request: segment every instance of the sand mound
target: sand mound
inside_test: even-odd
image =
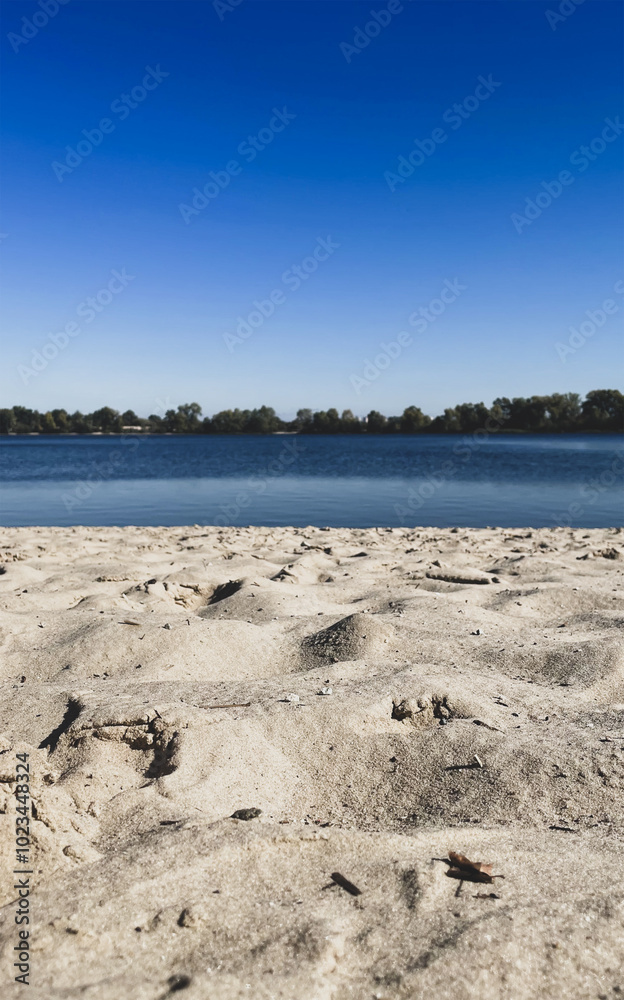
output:
[[[372,659],[380,658],[389,651],[383,646],[392,646],[394,639],[393,628],[372,615],[353,614],[305,638],[302,642],[302,655],[305,662],[332,663],[366,657]]]
[[[624,645],[620,638],[611,637],[600,639],[570,639],[566,636],[564,641],[544,640],[542,646],[524,646],[500,650],[490,649],[483,652],[482,659],[487,665],[511,676],[520,675],[551,684],[587,686],[612,675],[622,683],[622,693],[624,697]]]

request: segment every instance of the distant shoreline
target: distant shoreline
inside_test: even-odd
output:
[[[552,393],[548,395],[526,397],[496,397],[488,408],[483,402],[466,402],[445,409],[444,413],[432,418],[415,405],[407,406],[400,415],[387,416],[374,409],[364,416],[357,416],[350,410],[300,408],[293,419],[283,420],[272,407],[263,406],[252,409],[227,409],[205,417],[198,402],[187,403],[140,418],[132,408],[122,412],[106,406],[87,414],[77,411],[71,414],[63,408],[49,410],[44,413],[18,405],[0,409],[0,435],[83,435],[96,436],[122,434],[158,435],[283,434],[361,435],[366,434],[494,434],[504,430],[508,433],[624,433],[624,395],[618,389],[596,389],[588,392],[583,400],[578,393]]]
[[[23,438],[36,437],[45,439],[52,438],[126,438],[135,437],[148,438],[245,437],[343,437],[347,438],[360,437],[462,437],[468,434],[496,435],[496,437],[520,437],[532,435],[542,437],[594,437],[607,435],[611,437],[624,437],[624,430],[597,430],[581,427],[576,430],[568,430],[556,431],[549,427],[541,430],[510,428],[490,431],[484,428],[478,428],[473,431],[441,431],[428,428],[418,431],[362,431],[358,434],[341,431],[217,431],[210,432],[194,431],[76,431],[54,432],[50,434],[43,431],[16,431],[0,432],[0,442],[5,438]]]
[[[45,439],[60,438],[119,438],[128,437],[155,438],[236,437],[307,436],[340,437],[350,438],[362,436],[389,437],[442,437],[461,436],[476,432],[464,431],[425,430],[409,432],[405,431],[364,431],[356,435],[348,432],[314,431],[274,431],[270,432],[224,431],[207,433],[197,432],[146,431],[98,432],[0,432],[0,439],[17,437],[22,438],[36,437]],[[526,429],[512,429],[482,432],[511,437],[535,435],[563,437],[568,436],[588,436],[607,435],[615,437],[624,437],[624,430],[579,429],[558,431],[547,428],[542,430]]]

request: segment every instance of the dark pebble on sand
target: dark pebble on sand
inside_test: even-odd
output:
[[[257,808],[245,808],[235,811],[231,816],[231,818],[242,820],[251,820],[258,817],[261,813],[261,810]]]

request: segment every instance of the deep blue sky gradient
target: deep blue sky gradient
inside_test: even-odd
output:
[[[16,53],[7,36],[40,9],[33,1],[4,4],[2,39],[4,88],[2,255],[5,294],[3,404],[90,410],[105,404],[146,414],[194,399],[209,413],[227,407],[271,404],[285,417],[303,406],[397,413],[413,402],[432,415],[459,401],[619,385],[624,298],[612,288],[624,275],[622,260],[622,135],[581,172],[568,161],[572,152],[601,134],[605,120],[622,114],[622,4],[608,0],[587,0],[553,30],[545,15],[557,2],[411,2],[349,63],[339,47],[387,3],[245,0],[220,20],[211,2],[71,0]],[[75,316],[79,304],[108,284],[111,270],[125,268],[135,278],[61,352],[25,384],[18,370]],[[245,167],[209,205],[185,225],[178,207],[232,158]],[[383,177],[414,145],[442,126],[449,138],[392,193]],[[618,299],[618,312],[563,363],[554,347],[607,298]],[[510,218],[565,168],[575,181],[519,235]],[[278,287],[286,300],[245,342],[229,351],[222,336]],[[414,338],[394,363],[358,394],[349,379],[404,329]],[[467,288],[421,335],[406,323],[409,315],[438,295],[446,280],[459,279]],[[93,152],[59,182],[52,167],[106,116],[116,125]],[[280,277],[329,235],[340,246],[297,291],[285,287]],[[236,148],[284,107],[297,117],[249,164]],[[501,84],[456,131],[442,120],[446,110],[474,93],[480,74]],[[110,104],[141,83],[148,65],[170,74],[122,121]]]

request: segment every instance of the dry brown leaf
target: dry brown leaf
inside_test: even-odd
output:
[[[492,875],[492,869],[493,865],[490,863],[472,862],[463,855],[449,850],[449,868],[445,874],[449,877],[466,881],[492,883],[495,878],[505,878],[501,875]]]
[[[461,869],[481,871],[491,874],[492,864],[488,863],[484,863],[472,862],[463,855],[449,850],[448,855],[453,866]]]

